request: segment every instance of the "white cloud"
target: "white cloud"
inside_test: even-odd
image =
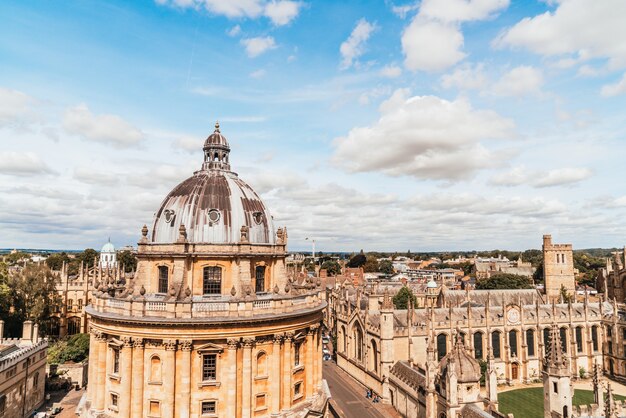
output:
[[[463,36],[459,28],[455,25],[427,19],[417,16],[405,30],[401,36],[402,47],[405,57],[405,66],[410,70],[419,70],[433,72],[443,70],[455,64],[467,55],[461,51],[464,41]]]
[[[6,88],[0,87],[0,127],[4,125],[10,125],[18,123],[31,116],[32,116],[32,106],[36,103],[35,99],[19,91]]]
[[[489,184],[501,186],[513,186],[526,185],[537,188],[541,188],[576,184],[592,176],[593,172],[587,168],[575,168],[567,167],[544,171],[540,170],[529,170],[522,166],[518,166],[505,173],[501,173],[492,177]]]
[[[407,16],[408,13],[419,8],[419,3],[414,4],[399,6],[392,6],[392,12],[398,16],[399,17],[403,19]]]
[[[111,144],[118,147],[129,147],[138,145],[144,138],[144,134],[137,128],[117,115],[106,114],[94,115],[85,104],[81,104],[75,107],[67,109],[63,118],[63,127],[67,132],[81,137],[85,139]]]
[[[420,6],[420,15],[445,22],[460,22],[476,20],[484,20],[492,17],[499,12],[507,8],[509,4],[509,0],[423,0]]]
[[[172,146],[174,149],[186,151],[190,153],[196,154],[203,148],[204,139],[189,135],[181,135],[173,142]]]
[[[265,37],[261,37],[249,38],[241,40],[241,44],[245,47],[247,55],[251,58],[256,57],[264,53],[269,50],[276,48],[276,44],[274,38],[270,36]]]
[[[235,37],[241,33],[241,29],[240,25],[236,25],[227,31],[227,34],[231,37]]]
[[[272,1],[265,6],[264,15],[271,19],[274,24],[278,26],[285,25],[292,21],[297,16],[302,5],[300,2],[285,0],[281,1]]]
[[[16,175],[21,176],[26,175],[49,174],[53,174],[54,172],[38,155],[32,152],[0,151],[0,174]]]
[[[94,170],[93,167],[80,166],[75,168],[74,173],[74,178],[79,181],[84,183],[91,184],[107,186],[112,186],[118,184],[121,176],[118,174],[110,172],[98,171]]]
[[[506,160],[504,153],[487,149],[480,141],[491,139],[508,138],[511,134],[513,122],[490,110],[474,110],[466,100],[460,99],[449,101],[433,96],[419,96],[409,97],[408,90],[398,90],[380,106],[381,117],[373,126],[353,128],[345,137],[336,138],[334,142],[335,152],[332,160],[339,166],[352,172],[380,171],[390,175],[409,175],[422,178],[457,180],[470,175],[482,168],[492,165],[494,160]]]
[[[183,8],[204,9],[213,14],[225,16],[229,18],[249,18],[253,19],[262,16],[269,18],[273,24],[279,26],[287,24],[291,21],[296,18],[302,5],[301,2],[286,0],[276,0],[272,1],[258,0],[155,0],[159,4]]]
[[[379,75],[389,78],[395,78],[399,77],[402,73],[402,69],[399,67],[395,65],[388,65],[384,67],[379,71]]]
[[[567,58],[577,57],[580,61],[595,58],[605,58],[609,60],[609,67],[614,69],[626,67],[626,26],[623,19],[626,14],[626,2],[619,0],[559,0],[556,11],[549,11],[534,17],[526,17],[499,35],[493,43],[498,47],[524,47],[535,53],[547,56],[558,56],[569,55]]]
[[[520,97],[526,95],[539,94],[543,83],[543,75],[540,69],[529,66],[520,66],[512,69],[501,77],[494,85],[492,90],[494,94],[502,96],[511,96]]]
[[[618,95],[626,93],[626,72],[622,77],[617,83],[604,85],[601,90],[601,95],[605,97],[609,97]]]
[[[260,69],[250,73],[249,75],[251,78],[258,79],[262,78],[266,75],[266,71],[264,69]]]
[[[465,64],[455,69],[452,73],[443,75],[441,78],[441,86],[447,89],[454,88],[461,90],[468,90],[481,89],[485,87],[488,81],[483,72],[483,63],[472,66],[469,64]]]
[[[340,51],[342,58],[341,68],[345,69],[351,67],[356,59],[358,59],[365,51],[365,44],[371,35],[377,28],[374,23],[370,23],[364,19],[359,20],[347,40],[342,43],[340,47]]]

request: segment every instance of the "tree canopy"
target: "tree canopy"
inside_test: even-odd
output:
[[[90,341],[89,334],[85,333],[86,334],[75,334],[66,339],[57,341],[48,348],[48,363],[53,364],[62,364],[69,361],[75,362],[79,362],[87,358],[89,351],[89,345]]]
[[[533,289],[533,284],[532,279],[524,276],[506,273],[495,273],[491,277],[477,281],[476,285],[476,289],[480,289],[484,290],[491,289]]]
[[[322,262],[321,269],[326,269],[328,275],[337,275],[341,273],[341,268],[338,262],[336,261],[330,260],[329,260]]]
[[[356,268],[361,267],[366,263],[367,259],[365,255],[361,249],[360,253],[352,257],[347,264],[348,267],[352,268]]]
[[[135,270],[137,266],[137,258],[132,252],[128,250],[124,250],[117,254],[117,260],[118,264],[123,265],[125,272],[130,272]]]
[[[394,270],[392,262],[388,260],[384,260],[379,263],[378,264],[377,269],[378,271],[387,275],[392,275],[394,272]]]
[[[407,309],[411,300],[414,308],[418,307],[417,301],[416,297],[407,286],[403,286],[397,293],[393,298],[393,304],[396,309]]]

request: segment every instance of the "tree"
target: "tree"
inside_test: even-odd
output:
[[[476,284],[476,289],[480,289],[484,290],[491,289],[529,289],[533,288],[532,280],[527,277],[519,275],[506,273],[497,273],[486,279],[479,280]]]
[[[64,251],[60,253],[56,253],[49,255],[46,259],[46,263],[50,269],[56,271],[60,271],[62,267],[64,262],[68,264],[70,260],[68,256]]]
[[[567,302],[574,301],[573,295],[570,294],[567,290],[564,285],[561,285],[560,290],[560,297],[563,302]]]
[[[376,257],[371,255],[366,256],[366,261],[363,265],[363,268],[364,272],[378,272],[378,261]]]
[[[387,275],[392,275],[394,272],[393,264],[388,260],[384,260],[379,263],[377,267],[378,271]]]
[[[39,324],[42,329],[48,328],[51,313],[54,306],[60,304],[60,298],[56,291],[56,278],[48,266],[44,264],[30,264],[26,265],[19,273],[9,274],[8,283],[10,289],[9,300],[10,307],[6,318],[0,318],[5,320],[8,333],[15,336],[19,335],[24,320],[31,320]]]
[[[412,292],[407,286],[403,286],[397,293],[393,298],[393,302],[395,309],[407,309],[409,305],[409,301],[411,301],[414,308],[418,307],[416,296]]]
[[[333,260],[329,260],[324,262],[323,262],[321,266],[321,269],[326,269],[328,275],[337,275],[341,273],[341,268],[338,262]]]
[[[82,261],[86,267],[93,267],[96,259],[99,255],[99,253],[95,250],[91,248],[87,248],[82,252],[77,254],[75,258],[79,266]]]
[[[66,339],[58,341],[50,346],[48,350],[48,363],[53,364],[62,364],[68,361],[79,362],[87,358],[89,351],[89,345],[90,339],[89,334],[86,333],[82,334],[75,334]]]
[[[347,266],[351,268],[357,268],[362,266],[366,263],[367,259],[365,255],[361,249],[360,253],[351,258],[348,263]]]
[[[137,258],[132,252],[128,250],[124,250],[117,254],[117,259],[118,263],[124,266],[125,272],[130,272],[136,270],[137,264]]]
[[[13,265],[18,263],[22,261],[29,260],[30,258],[29,254],[26,253],[21,251],[15,251],[5,256],[5,260],[7,261],[9,265]]]

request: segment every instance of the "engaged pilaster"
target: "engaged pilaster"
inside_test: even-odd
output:
[[[230,337],[227,341],[227,356],[226,385],[227,389],[226,396],[226,416],[231,417],[236,417],[237,395],[237,354],[238,340]]]
[[[143,418],[143,398],[144,400],[143,392],[144,370],[144,342],[142,338],[133,338],[132,345],[133,346],[132,351],[132,388],[130,393],[132,393],[131,413],[132,418]]]
[[[121,373],[120,374],[120,387],[119,408],[119,416],[122,418],[130,418],[131,401],[130,397],[132,377],[132,341],[130,337],[121,337],[122,344],[120,358]]]
[[[251,354],[253,345],[255,341],[254,337],[250,338],[245,338],[243,341],[243,366],[242,389],[242,418],[249,418],[253,408],[252,399],[252,367]]]
[[[163,418],[174,418],[175,392],[176,359],[175,357],[176,345],[176,340],[165,340],[163,344],[165,349],[164,367],[165,373],[163,373],[163,381],[164,401],[161,409]]]

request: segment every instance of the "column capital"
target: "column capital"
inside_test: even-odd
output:
[[[123,337],[120,338],[120,339],[123,345],[123,348],[131,348],[133,345],[133,339],[132,341],[131,337],[125,336]]]
[[[314,324],[309,327],[309,332],[312,333],[318,331],[320,327],[320,324]]]
[[[238,346],[239,342],[239,340],[235,338],[229,338],[228,337],[227,342],[228,349],[232,350],[236,350]]]
[[[94,331],[95,338],[100,342],[105,342],[107,338],[105,334],[103,332],[99,331]]]
[[[246,348],[251,348],[255,341],[255,338],[253,337],[248,337],[243,339],[243,346]]]
[[[192,350],[192,340],[180,340],[179,343],[180,348],[183,352],[184,351],[188,352]]]
[[[142,338],[133,338],[132,340],[132,344],[133,348],[137,348],[137,349],[145,347],[144,346],[144,339]]]
[[[292,341],[295,335],[295,332],[291,331],[289,332],[285,332],[284,335],[284,340],[287,341]]]
[[[170,351],[175,351],[176,349],[177,343],[176,345],[176,340],[164,340],[163,343],[165,350]]]
[[[273,337],[273,343],[276,344],[281,344],[281,343],[283,339],[284,338],[282,334],[274,334]]]

